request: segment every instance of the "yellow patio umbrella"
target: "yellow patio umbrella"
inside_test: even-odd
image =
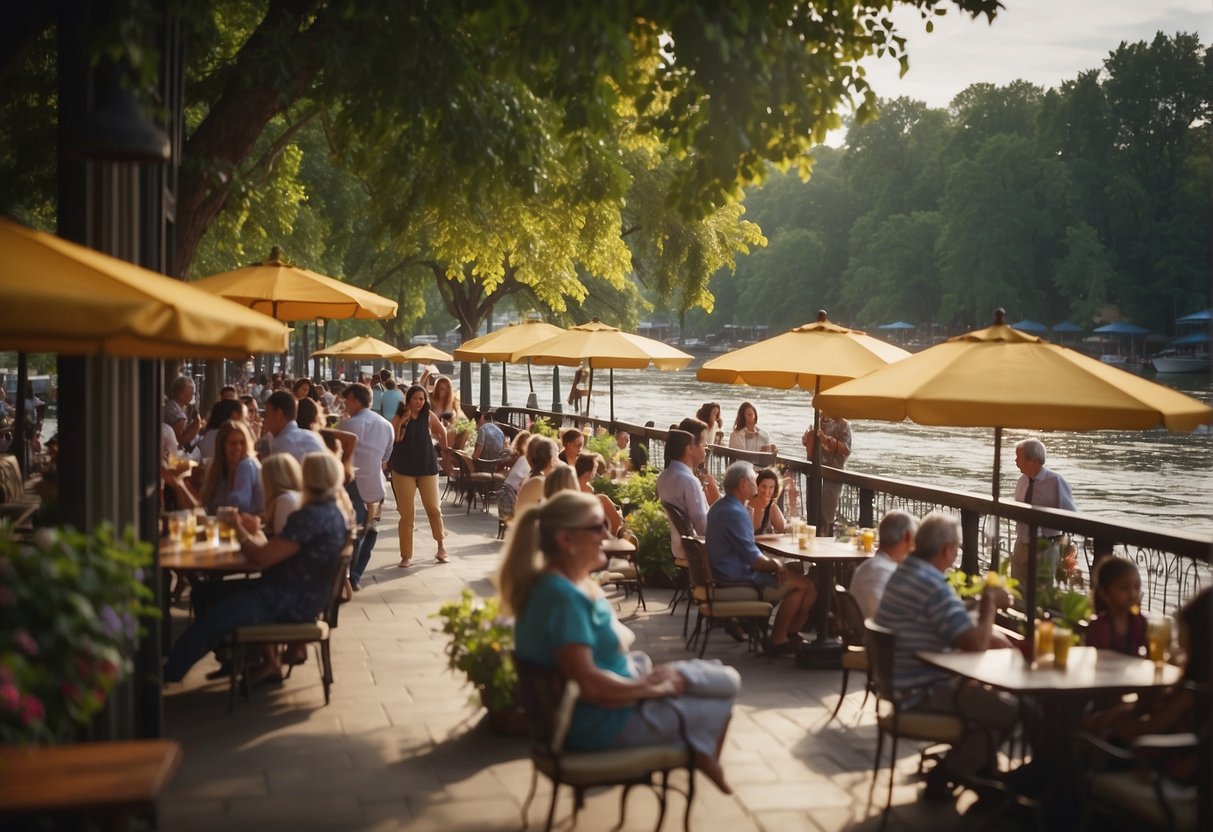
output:
[[[812,403],[814,409],[813,430],[815,436],[819,427],[821,409],[817,401],[820,392],[848,380],[865,375],[911,355],[907,351],[862,332],[829,322],[825,310],[818,310],[817,320],[760,342],[730,352],[706,362],[697,372],[697,378],[704,381],[785,389],[796,387],[814,392]],[[821,495],[820,444],[815,442],[808,505],[813,507],[813,520],[821,526]]]
[[[1003,310],[998,309],[993,326],[956,337],[895,364],[821,393],[821,407],[843,417],[900,421],[907,418],[924,425],[995,428],[993,499],[998,500],[1002,428],[1082,431],[1110,429],[1134,430],[1164,427],[1173,431],[1190,431],[1200,425],[1213,423],[1213,408],[1184,394],[1005,325]],[[1035,547],[1029,546],[1027,605],[1034,607],[1036,560]]]
[[[192,281],[194,286],[257,310],[283,321],[308,320],[318,318],[343,319],[392,319],[397,313],[397,303],[385,297],[300,267],[283,262],[280,249],[274,246],[268,261]]]
[[[78,355],[153,358],[199,357],[208,358],[240,358],[254,353],[282,351],[286,346],[289,328],[272,318],[142,267],[46,233],[34,230],[0,217],[0,349]]]
[[[589,390],[587,394],[587,408],[592,391],[594,368],[611,370],[610,384],[611,418],[614,422],[613,391],[613,369],[642,369],[651,365],[662,370],[680,369],[693,361],[694,357],[662,342],[642,336],[625,332],[603,323],[596,317],[589,322],[573,327],[558,335],[515,352],[510,359],[515,362],[528,359],[539,365],[578,366],[584,362],[590,367]]]
[[[464,342],[454,352],[455,359],[463,361],[483,361],[502,362],[502,404],[507,402],[505,363],[511,361],[513,354],[523,349],[561,334],[566,330],[537,319],[529,319],[519,323],[515,323]],[[529,391],[534,392],[530,361],[527,361]]]
[[[311,353],[311,357],[379,358],[393,360],[397,360],[401,352],[400,348],[370,336],[356,336]]]
[[[454,361],[452,355],[427,344],[422,344],[397,353],[396,360],[420,363],[438,361]]]

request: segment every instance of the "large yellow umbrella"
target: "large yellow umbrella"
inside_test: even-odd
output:
[[[397,353],[396,360],[420,363],[439,361],[453,361],[452,355],[427,344],[421,344]]]
[[[796,387],[817,392],[828,389],[845,381],[862,376],[911,355],[907,351],[865,333],[828,322],[825,311],[819,311],[817,320],[755,344],[732,351],[706,362],[697,372],[697,378],[704,381],[785,389]]]
[[[244,357],[253,353],[282,351],[287,344],[288,328],[272,318],[142,267],[0,217],[0,349],[80,355],[99,354],[120,357],[165,358],[192,356],[209,358]]]
[[[311,353],[311,357],[379,358],[393,360],[399,360],[400,348],[370,336],[356,336]]]
[[[729,352],[705,363],[697,372],[697,378],[705,381],[786,389],[798,386],[802,389],[814,391],[814,435],[818,429],[820,417],[819,394],[824,390],[906,358],[911,353],[858,330],[854,330],[829,322],[825,311],[818,311],[817,320],[755,344]],[[813,519],[820,525],[821,494],[820,443],[814,442],[813,475],[810,485],[808,505],[813,507]]]
[[[537,319],[529,319],[522,322],[510,325],[469,340],[460,345],[454,352],[455,359],[463,361],[483,361],[502,362],[502,403],[507,402],[506,387],[506,377],[504,363],[511,361],[513,354],[523,349],[561,334],[566,330]],[[528,382],[532,393],[534,392],[530,361],[527,362]]]
[[[280,249],[274,246],[268,261],[195,280],[192,285],[257,310],[283,321],[308,320],[318,318],[343,319],[385,319],[395,317],[398,305],[395,301],[366,290],[282,261]]]
[[[1019,331],[1003,323],[1003,310],[997,310],[994,326],[956,337],[890,366],[821,393],[819,406],[839,416],[899,421],[908,418],[923,425],[995,427],[993,498],[997,501],[1002,429],[1007,427],[1052,430],[1148,429],[1161,426],[1173,431],[1188,431],[1213,422],[1213,409],[1195,399],[1093,359],[1078,352]],[[1035,547],[1029,547],[1029,585],[1026,589],[1028,608],[1034,607],[1036,559]]]
[[[642,369],[651,365],[663,370],[681,369],[693,361],[695,357],[659,341],[619,330],[594,318],[588,323],[572,327],[558,335],[515,352],[510,359],[515,362],[528,359],[539,365],[578,366],[584,362],[591,368],[587,407],[592,390],[594,368],[605,368],[611,370],[611,420],[614,421],[613,395],[613,369]]]

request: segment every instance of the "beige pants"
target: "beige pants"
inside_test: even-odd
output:
[[[1037,575],[1038,585],[1051,587],[1054,583],[1058,560],[1062,548],[1058,541],[1050,541],[1048,547],[1038,548],[1037,567]],[[1012,555],[1011,570],[1011,576],[1020,582],[1020,593],[1024,592],[1027,584],[1027,575],[1029,548],[1029,541],[1017,539]],[[1038,547],[1042,539],[1038,538]]]
[[[415,495],[420,492],[422,503],[428,518],[433,538],[441,546],[445,536],[440,504],[437,475],[419,476],[409,476],[393,473],[391,481],[399,515],[399,546],[402,560],[412,559],[413,550],[413,534],[415,522]]]

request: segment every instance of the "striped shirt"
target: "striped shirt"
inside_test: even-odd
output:
[[[925,560],[911,555],[899,567],[887,583],[875,621],[895,632],[894,686],[899,689],[930,686],[938,681],[953,678],[947,671],[930,667],[913,657],[916,651],[949,651],[961,635],[973,627],[963,602],[948,584],[944,573]]]

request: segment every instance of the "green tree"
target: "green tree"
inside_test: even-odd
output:
[[[1118,279],[1113,256],[1102,244],[1095,229],[1083,222],[1069,227],[1066,232],[1066,251],[1054,275],[1054,281],[1063,298],[1069,298],[1068,316],[1084,327],[1091,326],[1097,315],[1109,301],[1115,292]]]
[[[894,318],[929,323],[934,321],[939,309],[941,297],[941,283],[936,256],[936,247],[941,228],[941,218],[939,212],[915,212],[911,214],[896,214],[883,221],[873,235],[867,248],[852,261],[845,285],[845,301],[855,310],[855,320],[868,327]]]

